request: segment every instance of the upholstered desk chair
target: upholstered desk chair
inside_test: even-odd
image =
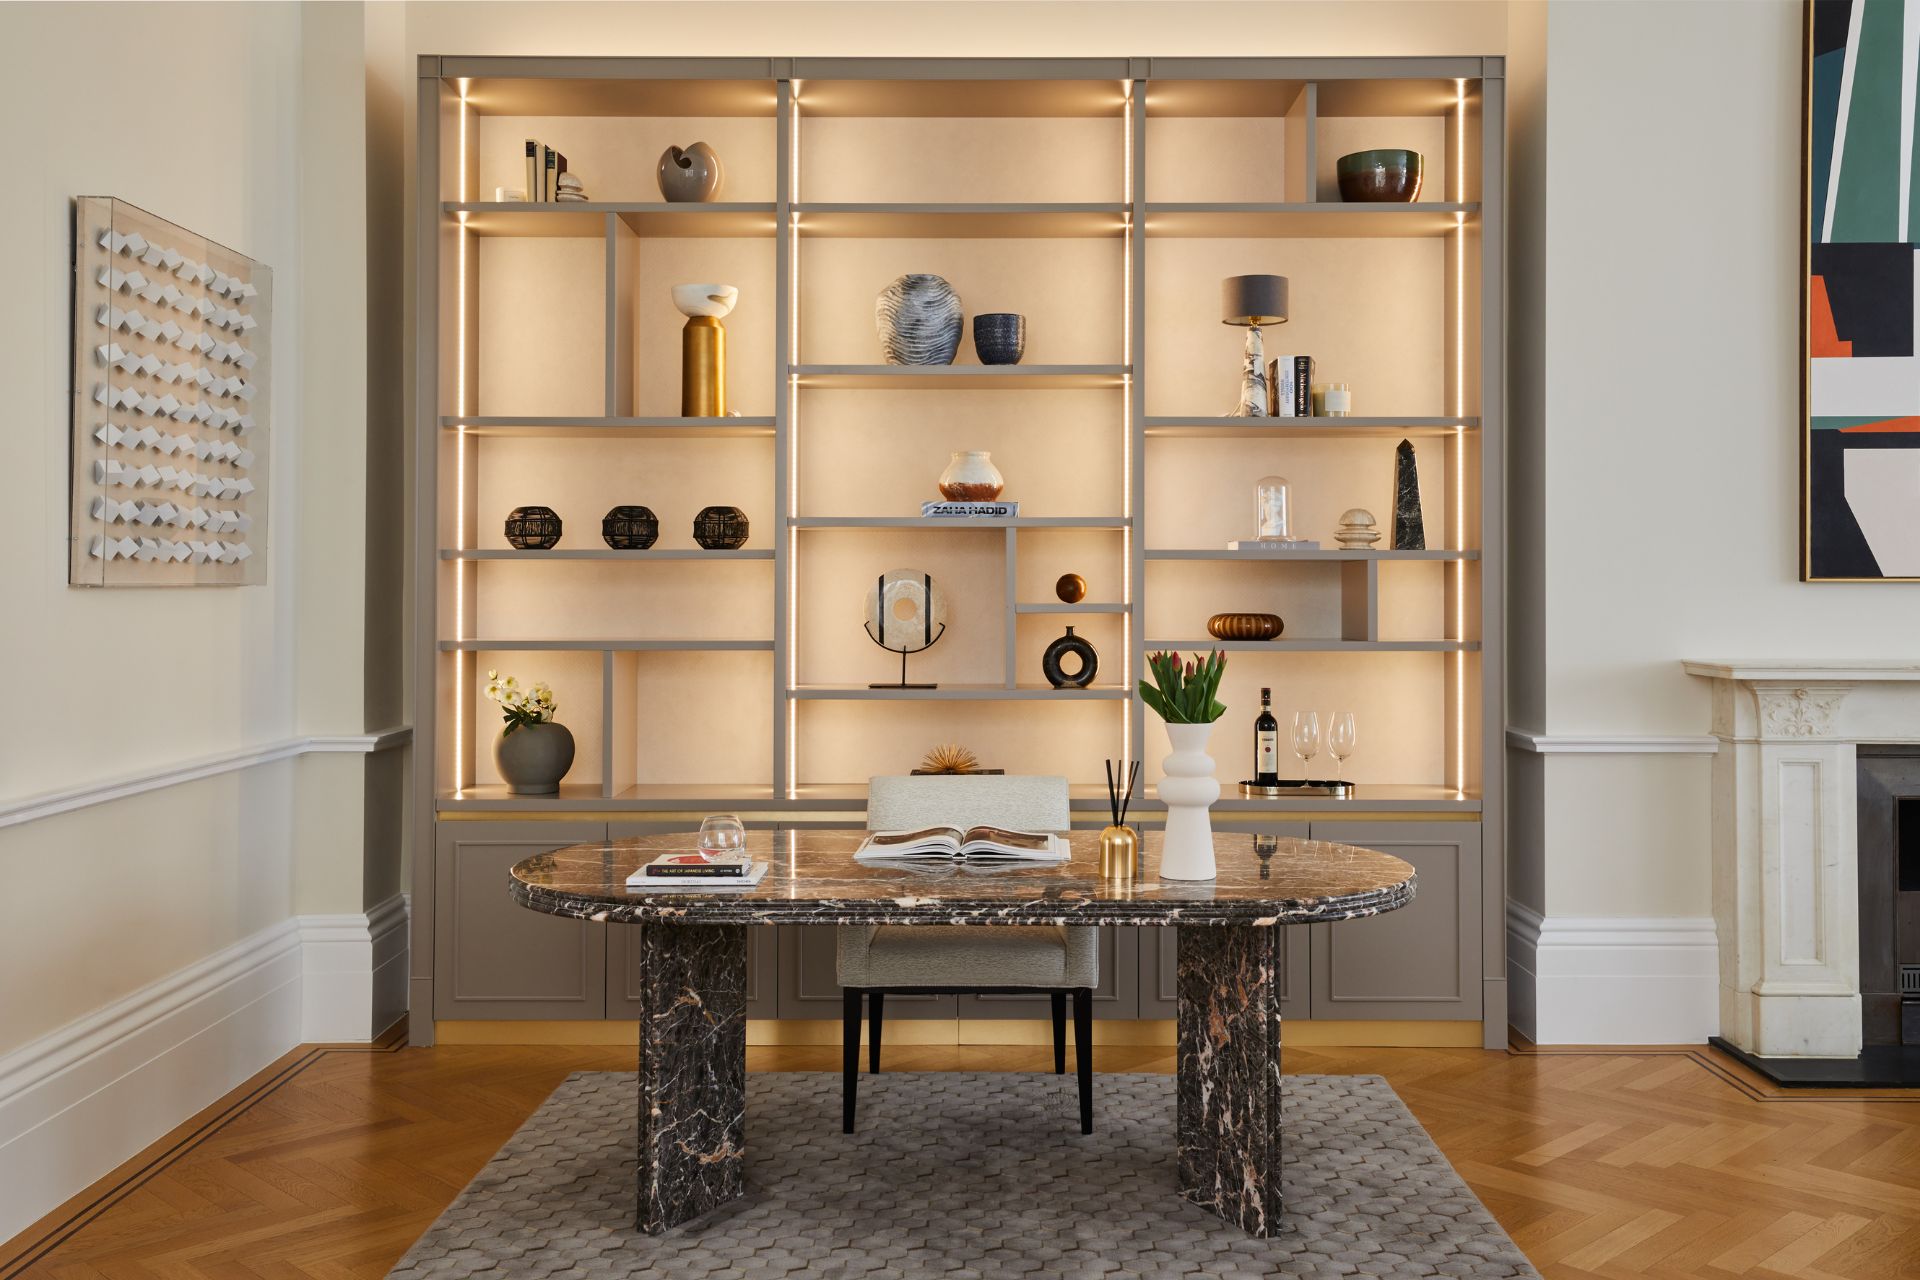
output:
[[[1093,926],[841,926],[837,938],[837,978],[843,989],[843,1131],[854,1132],[862,997],[867,1003],[870,1072],[879,1072],[885,994],[1048,992],[1051,996],[1055,1073],[1065,1073],[1065,1003],[1072,996],[1082,1133],[1092,1133],[1091,993],[1098,980],[1097,934]],[[981,775],[874,776],[870,781],[867,823],[869,830],[909,830],[936,825],[967,826],[990,824],[1012,829],[1065,832],[1070,826],[1068,782],[1064,777]]]

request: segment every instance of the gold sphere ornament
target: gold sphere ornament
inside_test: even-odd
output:
[[[1056,582],[1055,589],[1057,597],[1063,602],[1071,604],[1082,602],[1087,593],[1087,583],[1079,574],[1069,573],[1061,576]]]

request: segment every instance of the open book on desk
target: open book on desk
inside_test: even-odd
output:
[[[1064,862],[1071,857],[1064,842],[1056,833],[1026,832],[984,825],[963,829],[955,827],[933,827],[910,831],[877,832],[870,834],[855,853],[855,859],[865,861],[915,859],[930,859],[954,861],[1011,861]]]

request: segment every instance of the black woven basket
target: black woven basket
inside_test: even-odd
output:
[[[695,540],[701,548],[713,550],[728,550],[740,548],[748,540],[749,524],[747,517],[739,508],[730,506],[709,506],[701,510],[695,518],[693,531]]]
[[[658,538],[659,520],[648,507],[636,505],[617,505],[609,510],[602,520],[602,536],[609,547],[616,550],[649,549]]]
[[[549,507],[535,505],[514,508],[505,521],[505,536],[512,547],[524,550],[545,550],[553,548],[561,539],[563,528],[561,517]]]

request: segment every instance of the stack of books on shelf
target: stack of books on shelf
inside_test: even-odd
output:
[[[588,198],[580,179],[569,172],[567,157],[552,147],[530,138],[525,141],[526,197],[530,202],[582,202]]]
[[[1018,515],[1019,502],[980,502],[927,501],[922,503],[921,516],[927,518],[1010,518]]]
[[[1308,355],[1281,355],[1269,361],[1269,417],[1313,417],[1312,386],[1315,359]]]
[[[630,875],[625,882],[630,889],[657,890],[688,890],[702,892],[749,889],[757,885],[767,872],[768,862],[754,861],[745,853],[711,853],[693,852],[663,854]]]

